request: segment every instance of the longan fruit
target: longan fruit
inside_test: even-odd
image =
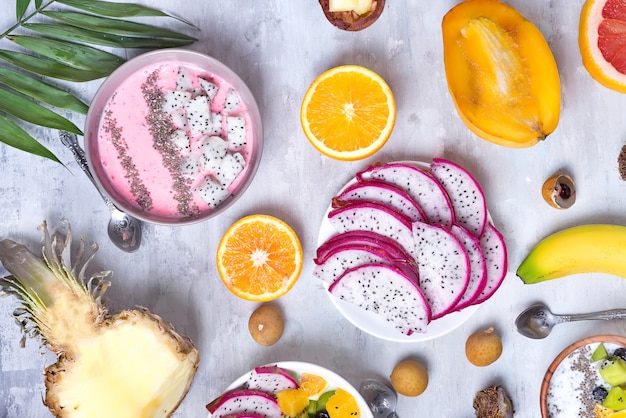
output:
[[[465,347],[466,356],[470,363],[479,367],[483,367],[491,364],[499,358],[502,352],[502,343],[500,337],[494,333],[494,327],[489,327],[488,329],[475,332],[468,337]]]
[[[256,309],[251,315],[248,322],[248,329],[253,339],[259,344],[265,346],[269,346],[273,345],[280,340],[284,329],[284,321],[281,313],[278,307],[273,304],[263,304]]]
[[[428,383],[428,373],[425,367],[420,363],[414,360],[404,360],[397,364],[392,371],[390,378],[391,383],[395,391],[399,394],[404,396],[413,397],[421,395],[427,387]]]

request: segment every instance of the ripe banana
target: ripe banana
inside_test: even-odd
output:
[[[517,275],[527,284],[532,284],[569,275],[594,272],[610,274],[626,278],[626,226],[603,224],[588,224],[565,229],[548,236],[537,244],[523,261],[517,271]]]

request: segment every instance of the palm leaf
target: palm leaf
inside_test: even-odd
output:
[[[143,24],[125,20],[114,19],[87,14],[74,12],[43,11],[42,14],[53,19],[66,23],[70,25],[99,32],[104,32],[113,34],[135,36],[143,36],[164,38],[183,39],[190,41],[195,41],[196,39],[187,35],[150,25]]]
[[[0,110],[23,120],[37,125],[71,132],[82,135],[82,131],[73,123],[67,119],[52,111],[29,99],[22,95],[6,89],[0,89]]]
[[[76,112],[82,114],[86,114],[89,106],[71,94],[55,86],[33,78],[24,74],[5,68],[0,67],[0,83],[32,98],[56,107]]]
[[[84,70],[62,64],[50,59],[43,57],[38,57],[16,51],[0,50],[0,58],[14,65],[27,71],[41,75],[64,80],[78,82],[83,82],[97,79],[108,76],[109,72],[97,70],[96,71]]]
[[[196,29],[199,29],[190,22],[174,15],[165,12],[160,10],[136,4],[111,2],[95,0],[57,0],[57,2],[72,7],[82,10],[87,11],[103,16],[122,18],[129,17],[139,17],[143,16],[148,17],[168,17],[176,19]]]
[[[0,141],[8,145],[23,151],[42,157],[47,158],[58,163],[60,162],[55,155],[42,145],[19,126],[4,115],[0,114]]]
[[[47,38],[18,35],[12,35],[7,37],[11,41],[41,55],[60,62],[66,65],[86,70],[94,71],[98,70],[111,72],[121,65],[125,60],[113,54],[85,45],[69,42],[64,42]]]
[[[192,41],[186,40],[145,37],[132,37],[101,32],[70,26],[58,24],[34,23],[32,24],[24,24],[23,27],[45,35],[69,41],[84,42],[104,46],[120,48],[165,48],[189,45]]]
[[[24,15],[26,11],[27,10],[31,0],[17,0],[16,3],[16,19],[19,21]]]
[[[39,9],[41,5],[43,0],[35,0],[35,6],[38,10]]]

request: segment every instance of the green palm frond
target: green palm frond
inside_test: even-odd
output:
[[[96,80],[107,76],[126,61],[122,58],[100,47],[156,49],[189,45],[195,41],[194,37],[179,32],[129,20],[134,17],[152,17],[177,20],[197,30],[194,25],[181,18],[160,10],[136,4],[97,0],[16,0],[16,24],[0,34],[0,41],[11,42],[14,48],[0,48],[0,142],[18,149],[60,163],[56,156],[27,132],[31,125],[46,127],[82,134],[80,129],[63,114],[68,113],[86,114],[89,106],[65,88],[55,85],[55,79],[76,83]],[[36,17],[37,23],[30,22]]]

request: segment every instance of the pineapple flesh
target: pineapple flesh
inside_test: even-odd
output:
[[[87,253],[82,239],[77,259],[73,265],[70,261],[71,233],[69,226],[65,237],[61,234],[50,235],[44,222],[40,228],[44,235],[43,260],[33,254],[25,247],[10,240],[0,240],[0,261],[12,275],[0,279],[0,285],[5,292],[13,294],[21,299],[22,307],[14,314],[24,328],[25,334],[39,336],[49,349],[58,356],[58,361],[45,369],[45,404],[56,417],[94,418],[105,417],[127,418],[170,417],[189,389],[199,363],[199,354],[191,340],[178,334],[159,317],[146,310],[125,310],[111,317],[100,301],[110,283],[105,279],[111,272],[101,272],[85,281],[85,270],[97,249],[95,243]]]

